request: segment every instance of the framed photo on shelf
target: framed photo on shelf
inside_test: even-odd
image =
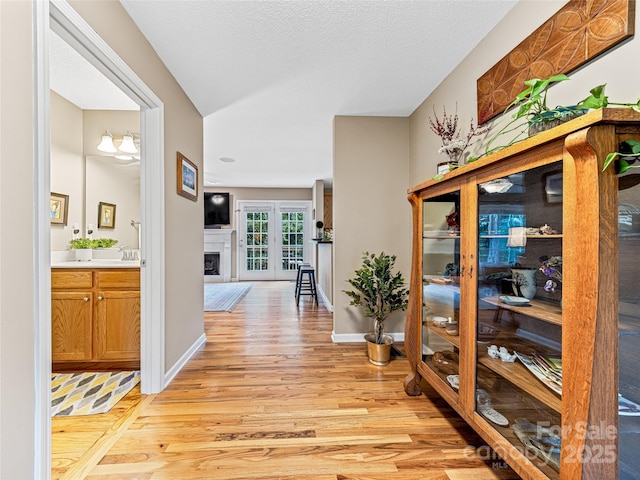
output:
[[[197,201],[198,177],[198,170],[196,165],[179,152],[177,152],[177,193],[182,196],[194,201]]]
[[[108,203],[103,202],[99,202],[98,223],[98,228],[106,228],[111,229],[115,228],[116,205]]]
[[[69,197],[68,195],[51,192],[50,195],[50,223],[53,225],[60,225],[67,226],[68,207],[68,203]]]

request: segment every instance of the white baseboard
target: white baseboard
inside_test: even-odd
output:
[[[335,334],[335,332],[332,332],[332,339],[333,343],[365,343],[364,333],[344,334]],[[404,342],[404,332],[401,333],[385,332],[386,334],[391,335],[394,339],[394,341],[400,342]]]
[[[165,374],[164,386],[166,388],[179,372],[188,362],[195,353],[199,350],[202,345],[206,344],[206,335],[203,333],[169,370]]]
[[[332,304],[331,304],[322,288],[318,285],[317,288],[317,292],[319,297],[322,301],[329,312],[333,313],[334,309]]]

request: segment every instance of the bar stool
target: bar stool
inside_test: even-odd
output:
[[[315,269],[309,264],[302,264],[299,266],[296,287],[296,305],[299,305],[299,300],[301,295],[311,295],[315,300],[316,305],[318,305],[318,301],[315,276]],[[307,278],[305,279],[305,274]]]
[[[310,263],[299,261],[295,262],[297,266],[297,274],[295,292],[294,297],[298,299],[300,284],[301,286],[301,267],[311,267]],[[290,261],[290,264],[294,262],[295,261]]]

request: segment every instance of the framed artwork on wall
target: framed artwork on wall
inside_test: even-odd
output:
[[[68,207],[68,203],[69,197],[68,195],[51,192],[50,195],[50,217],[52,225],[60,225],[67,226]]]
[[[103,202],[99,202],[98,223],[98,228],[107,228],[111,229],[115,228],[116,205],[108,203]]]
[[[197,201],[198,175],[198,170],[196,165],[179,152],[177,152],[177,193],[182,196],[194,201]]]

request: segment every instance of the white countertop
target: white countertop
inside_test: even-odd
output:
[[[89,261],[59,261],[51,263],[51,268],[140,268],[140,260],[132,261],[127,261],[111,259],[93,259]]]

